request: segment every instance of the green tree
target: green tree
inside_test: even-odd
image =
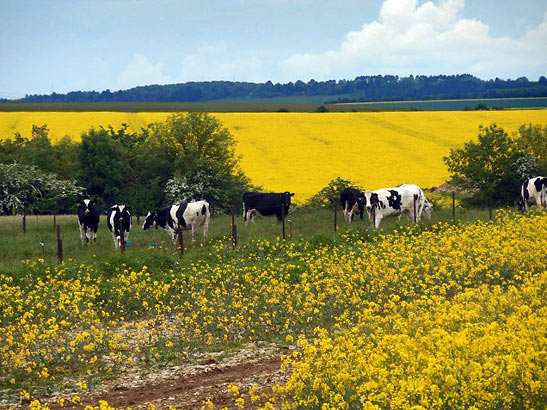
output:
[[[175,167],[183,175],[194,170],[202,159],[211,159],[225,164],[228,170],[233,171],[237,164],[237,160],[234,149],[235,145],[235,139],[219,120],[209,114],[200,112],[191,112],[187,114],[180,113],[169,116],[164,123],[156,123],[151,125],[153,135],[157,138],[160,143],[167,147],[169,153],[175,160]]]
[[[443,158],[454,182],[465,188],[478,191],[480,197],[492,203],[497,186],[505,177],[510,168],[521,155],[517,150],[516,144],[503,129],[494,124],[487,127],[479,126],[478,142],[472,141],[465,143],[464,148],[451,149],[450,155]]]
[[[545,171],[545,148],[547,144],[547,132],[545,127],[528,125],[519,127],[519,134],[515,134],[513,138],[509,137],[503,129],[494,124],[487,127],[479,127],[478,141],[467,142],[463,148],[451,150],[450,155],[444,158],[446,164],[453,180],[459,186],[476,191],[470,202],[475,205],[496,204],[515,204],[519,199],[521,185],[524,179],[540,174]]]
[[[219,207],[228,209],[233,201],[239,201],[242,193],[249,184],[248,180],[241,171],[238,163],[239,159],[235,154],[235,139],[219,120],[206,113],[199,113],[191,112],[187,114],[175,114],[168,117],[164,123],[151,124],[152,140],[167,150],[167,154],[172,161],[173,175],[181,185],[187,187],[194,199],[205,199]]]
[[[535,125],[529,124],[520,126],[518,131],[518,135],[515,135],[518,149],[524,152],[527,152],[537,158],[538,162],[543,164],[547,164],[547,126]]]
[[[120,195],[124,182],[124,174],[128,171],[128,167],[123,163],[122,150],[120,143],[112,139],[108,131],[103,128],[97,129],[92,128],[87,132],[82,133],[82,139],[78,151],[78,181],[86,190],[88,195],[94,199],[97,199],[100,207],[107,207],[120,201]]]
[[[40,169],[47,172],[55,172],[55,152],[49,137],[49,131],[46,124],[41,126],[33,125],[32,130],[31,139],[26,142],[22,148],[20,160],[23,164],[36,166]]]
[[[54,172],[59,175],[63,179],[71,179],[76,178],[79,164],[78,159],[78,151],[80,143],[73,141],[71,137],[67,136],[63,136],[58,142],[53,145],[54,157]]]

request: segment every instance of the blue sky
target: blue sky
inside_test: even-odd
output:
[[[297,80],[351,79],[360,75],[392,74],[401,76],[469,73],[484,79],[528,77],[532,81],[547,73],[547,0],[225,0],[186,1],[175,0],[0,0],[0,97],[17,98],[30,94],[64,93],[77,90],[117,90],[142,85],[214,80],[293,82]]]

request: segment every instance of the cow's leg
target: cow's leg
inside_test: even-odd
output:
[[[87,228],[85,231],[86,244],[89,246],[91,244],[93,233],[92,228]]]
[[[197,225],[195,224],[190,225],[192,226],[192,245],[196,242],[197,238]]]
[[[203,224],[203,238],[204,244],[207,240],[208,232],[208,228],[209,224],[208,221]]]
[[[349,217],[349,212],[347,200],[344,205],[343,211],[344,219],[346,223],[350,222]]]
[[[376,212],[374,216],[374,225],[376,229],[378,229],[381,221],[382,220],[381,216],[380,218],[376,209]]]
[[[96,244],[97,238],[97,229],[94,229],[93,234],[93,243]]]
[[[120,237],[118,237],[113,233],[112,235],[115,248],[116,249],[118,248],[119,238]]]

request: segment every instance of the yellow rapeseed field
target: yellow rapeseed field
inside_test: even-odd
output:
[[[220,119],[237,139],[237,154],[241,156],[241,167],[254,184],[261,185],[268,191],[295,191],[297,203],[307,199],[338,176],[354,181],[364,187],[374,189],[405,183],[415,183],[423,187],[437,186],[449,177],[443,158],[450,150],[477,136],[479,125],[497,124],[510,133],[515,132],[521,124],[547,124],[547,110],[505,110],[500,111],[336,113],[217,113],[212,115]],[[16,130],[28,137],[33,124],[40,125],[47,124],[54,141],[67,134],[79,140],[81,132],[100,125],[118,127],[123,123],[128,124],[131,130],[138,131],[149,123],[163,121],[171,113],[71,112],[16,112],[0,114],[0,138],[10,138]]]
[[[547,271],[544,258],[547,241],[547,215],[538,212],[525,215],[500,211],[496,221],[457,225],[441,223],[418,235],[414,224],[401,227],[398,232],[363,241],[350,232],[343,235],[340,243],[316,247],[309,243],[256,241],[247,249],[246,262],[232,257],[231,244],[221,241],[214,243],[209,260],[185,266],[181,263],[164,272],[142,267],[78,264],[74,262],[50,268],[42,260],[27,262],[25,277],[17,278],[0,274],[0,382],[10,389],[19,389],[21,398],[38,397],[50,383],[80,377],[79,391],[85,393],[97,377],[137,371],[136,365],[159,365],[177,354],[189,361],[192,347],[280,338],[300,347],[285,359],[288,381],[275,387],[276,408],[299,409],[345,409],[544,408],[547,403]],[[236,396],[237,386],[230,389]]]

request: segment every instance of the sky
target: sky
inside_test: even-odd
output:
[[[514,79],[525,76],[531,81],[547,75],[547,0],[201,0],[0,0],[0,98],[18,98],[33,94],[66,93],[72,91],[113,91],[146,85],[218,80],[285,83],[298,81],[350,80],[362,75],[407,75],[471,74],[483,79]]]

